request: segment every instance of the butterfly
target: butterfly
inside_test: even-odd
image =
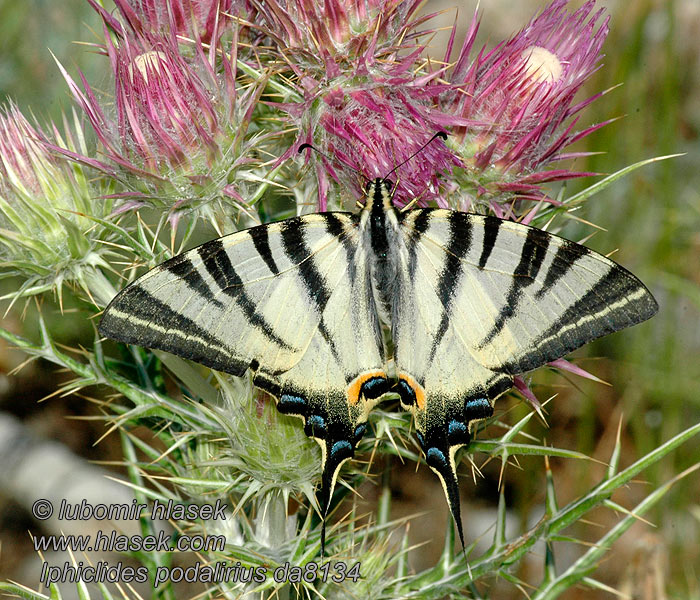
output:
[[[205,243],[157,266],[117,294],[106,309],[99,325],[100,334],[128,344],[163,350],[238,377],[250,370],[254,384],[276,398],[278,411],[303,418],[305,433],[320,444],[322,455],[320,502],[323,517],[322,552],[325,545],[325,521],[340,466],[351,457],[366,431],[369,411],[389,392],[399,395],[401,406],[412,413],[417,437],[429,467],[439,476],[464,548],[455,452],[469,443],[477,423],[492,416],[494,401],[513,386],[513,377],[551,362],[594,339],[649,319],[659,307],[647,288],[629,271],[590,249],[536,228],[490,216],[432,208],[397,209],[393,204],[394,185],[386,178],[375,178],[366,185],[364,206],[359,213],[329,212],[300,216],[247,229]],[[390,332],[390,353],[382,333],[383,326]]]

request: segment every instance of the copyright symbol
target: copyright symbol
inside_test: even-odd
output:
[[[31,511],[34,517],[39,520],[47,520],[52,516],[53,512],[53,507],[50,501],[45,499],[38,499],[33,503]]]

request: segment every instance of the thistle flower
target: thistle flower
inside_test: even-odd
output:
[[[317,112],[319,125],[315,139],[323,152],[359,172],[367,179],[385,176],[399,166],[394,177],[399,188],[394,200],[400,207],[415,198],[425,204],[430,201],[442,202],[439,193],[439,176],[460,163],[441,141],[435,141],[421,151],[419,156],[411,158],[428,140],[439,127],[431,118],[430,110],[410,97],[410,92],[399,87],[393,90],[378,86],[374,88],[360,88],[344,92],[338,88],[323,96]],[[362,188],[360,179],[344,170],[336,171],[334,165],[325,160],[324,169],[317,169],[319,184],[319,208],[325,211],[327,204],[328,175],[341,184],[338,190],[348,187],[358,193]]]
[[[252,1],[254,12],[250,19],[264,23],[263,31],[275,41],[279,51],[293,59],[290,64],[300,77],[312,77],[318,81],[323,78],[334,78],[344,74],[355,74],[377,65],[378,61],[395,62],[397,50],[405,48],[407,41],[418,34],[412,31],[426,18],[416,18],[416,13],[421,4],[419,0],[327,0],[323,2],[309,2],[302,0]]]
[[[68,135],[66,144],[54,128],[52,141],[39,127],[31,124],[14,104],[10,104],[0,112],[0,258],[5,269],[1,276],[21,275],[24,280],[19,295],[37,293],[55,288],[60,289],[64,281],[78,281],[87,291],[91,286],[104,304],[114,293],[97,269],[108,265],[103,257],[105,249],[96,242],[106,234],[88,215],[103,218],[110,212],[112,203],[108,200],[95,201],[96,190],[90,188],[87,176],[79,166],[71,165],[56,156],[50,149],[57,146],[76,150],[75,141]],[[82,131],[77,138],[82,141]]]
[[[107,48],[115,73],[115,91],[118,126],[123,148],[130,152],[133,158],[147,170],[154,173],[161,173],[170,168],[180,168],[191,173],[198,172],[198,162],[203,162],[207,169],[216,157],[218,142],[224,136],[217,113],[206,87],[196,71],[179,53],[171,38],[126,38],[118,48],[109,42]]]
[[[588,77],[600,66],[600,50],[608,31],[608,19],[597,25],[603,11],[593,13],[594,1],[590,0],[572,14],[567,9],[568,0],[554,0],[545,10],[517,34],[488,52],[484,47],[473,61],[469,60],[479,22],[474,21],[448,79],[456,88],[441,99],[441,109],[465,120],[470,124],[453,128],[455,147],[465,166],[464,172],[457,176],[458,181],[476,197],[490,195],[497,200],[505,195],[505,199],[514,194],[519,198],[549,200],[539,186],[545,182],[587,175],[564,169],[544,170],[549,163],[579,156],[563,152],[564,148],[603,125],[595,125],[574,133],[575,115],[598,96],[574,104],[574,97]]]
[[[273,103],[274,107],[286,111],[290,120],[300,131],[296,142],[283,158],[289,157],[302,142],[315,144],[322,154],[337,159],[331,162],[317,157],[318,209],[326,210],[329,186],[334,185],[335,197],[350,189],[354,200],[360,197],[363,186],[362,179],[348,173],[346,167],[358,171],[366,178],[384,176],[415,153],[436,131],[442,130],[439,113],[433,110],[433,103],[422,86],[435,77],[430,73],[425,80],[409,73],[425,47],[413,41],[431,31],[418,29],[429,17],[415,17],[420,2],[392,0],[342,3],[331,0],[321,5],[298,2],[278,2],[256,3],[255,8],[265,23],[264,29],[276,42],[279,50],[286,55],[297,84],[295,90],[303,100],[295,103]],[[421,202],[440,201],[438,183],[440,174],[460,163],[442,143],[435,143],[422,156],[402,166],[397,172],[397,204],[402,205],[416,198]]]
[[[176,35],[143,33],[118,35],[114,41],[108,35],[105,50],[109,58],[115,81],[116,117],[110,118],[87,82],[82,78],[84,93],[62,68],[74,96],[93,126],[104,153],[127,177],[122,179],[129,190],[123,194],[129,198],[122,210],[148,204],[171,209],[170,220],[175,225],[180,206],[200,207],[222,199],[236,203],[244,202],[237,188],[247,177],[236,170],[240,167],[252,168],[243,139],[262,86],[254,86],[240,96],[236,88],[235,49],[228,53],[213,45],[207,55],[201,42],[193,42],[191,58],[181,53]],[[103,163],[103,170],[118,178],[119,172]]]

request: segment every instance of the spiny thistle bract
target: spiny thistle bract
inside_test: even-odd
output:
[[[113,292],[101,272],[109,270],[109,248],[101,243],[112,237],[107,229],[95,223],[94,218],[105,219],[112,210],[112,200],[99,196],[110,188],[110,183],[94,186],[83,166],[54,153],[56,147],[68,152],[85,151],[83,133],[77,124],[73,135],[65,119],[65,141],[54,125],[50,137],[37,126],[33,126],[14,104],[8,104],[0,113],[0,258],[3,268],[0,277],[19,276],[22,281],[18,292],[11,295],[14,299],[51,290],[61,293],[63,282],[78,284],[87,295],[94,291],[101,306]]]
[[[580,156],[567,148],[600,125],[576,129],[577,115],[595,98],[575,99],[586,79],[599,67],[608,24],[591,0],[572,12],[566,0],[555,0],[519,32],[492,48],[474,49],[479,22],[475,17],[463,41],[455,39],[455,27],[442,60],[427,60],[432,15],[422,16],[416,0],[165,0],[117,0],[114,14],[89,0],[104,20],[102,52],[112,76],[113,94],[99,95],[81,74],[76,78],[60,67],[82,116],[93,132],[97,148],[88,147],[78,124],[61,136],[54,125],[46,135],[10,104],[0,117],[0,250],[5,273],[21,277],[19,296],[59,289],[65,281],[87,292],[100,309],[134,274],[135,267],[158,263],[203,234],[196,229],[200,220],[220,234],[300,212],[351,207],[362,196],[363,178],[382,177],[397,166],[397,206],[412,203],[491,213],[514,220],[533,221],[546,205],[567,206],[546,184],[589,174],[549,165]],[[581,501],[559,508],[551,502],[544,520],[518,538],[505,542],[505,504],[501,498],[492,547],[483,554],[468,546],[468,564],[455,549],[453,534],[448,534],[442,561],[419,574],[409,570],[407,537],[398,545],[389,537],[402,523],[390,520],[388,482],[383,489],[380,513],[367,525],[341,504],[327,549],[332,557],[362,564],[360,581],[301,580],[290,591],[270,577],[273,569],[285,563],[304,566],[318,560],[320,530],[314,486],[318,483],[318,450],[297,423],[274,412],[270,398],[253,390],[250,382],[228,378],[163,354],[129,347],[117,362],[114,349],[96,341],[82,362],[63,353],[44,327],[39,345],[3,331],[2,336],[34,356],[40,356],[71,369],[78,377],[69,390],[98,383],[116,390],[108,409],[120,430],[135,492],[145,500],[144,485],[151,481],[150,499],[206,501],[225,496],[233,505],[226,523],[216,525],[229,539],[225,552],[201,556],[268,569],[264,585],[237,581],[211,583],[204,597],[236,597],[253,591],[329,598],[478,597],[476,583],[493,574],[520,585],[509,566],[523,558],[536,540],[549,541],[649,465],[697,432],[691,429],[618,474],[612,467],[607,478]],[[414,445],[397,437],[396,421],[408,426],[407,416],[377,411],[370,424],[377,437],[362,442],[362,451],[420,459]],[[472,447],[505,461],[519,454],[581,458],[576,452],[516,442],[531,415],[508,427],[503,437],[478,442]],[[565,576],[568,587],[589,577],[601,545],[594,545]],[[602,540],[607,545],[663,494],[653,493]],[[537,598],[564,584],[548,564]],[[160,441],[153,446],[130,433],[135,425],[148,425]],[[540,406],[524,379],[516,377],[516,386],[535,407]],[[409,159],[437,130],[450,133]],[[586,372],[562,359],[552,365],[586,377]],[[342,474],[356,483],[367,473],[353,466]],[[311,143],[320,151],[295,158],[302,143]],[[164,583],[158,597],[173,597],[172,583]],[[189,523],[189,529],[205,531],[202,523]],[[165,373],[177,384],[165,386]],[[348,495],[339,485],[336,496]]]

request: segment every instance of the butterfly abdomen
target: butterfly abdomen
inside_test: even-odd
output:
[[[399,278],[398,277],[399,262],[396,244],[400,243],[396,213],[391,201],[392,193],[392,187],[390,182],[380,179],[376,179],[369,183],[365,209],[368,216],[363,222],[364,228],[362,233],[366,246],[372,249],[367,255],[369,262],[372,293],[380,321],[391,328],[392,310]]]

